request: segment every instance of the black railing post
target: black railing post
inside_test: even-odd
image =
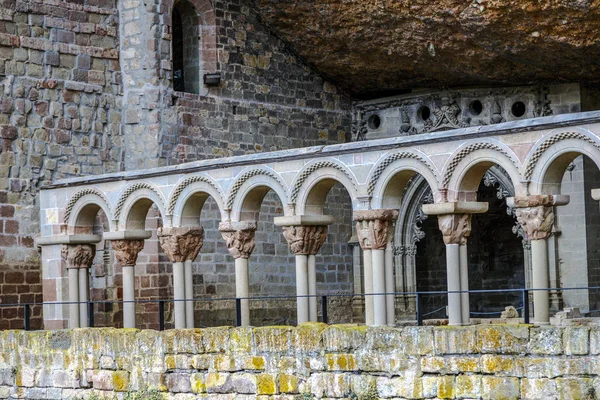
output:
[[[94,303],[90,301],[87,305],[88,309],[88,327],[93,328],[95,323],[94,316]]]
[[[421,295],[420,293],[416,293],[415,305],[416,307],[416,313],[417,325],[422,327],[423,323],[423,315],[421,307]]]
[[[238,327],[242,326],[242,316],[241,303],[241,299],[236,297],[235,302],[236,322],[236,326]]]
[[[530,317],[529,312],[530,314],[529,307],[529,292],[527,289],[523,289],[522,292],[522,303],[523,309],[522,313],[524,322],[524,324],[529,324],[530,322]]]
[[[159,322],[159,330],[162,331],[165,329],[165,307],[164,300],[159,300],[158,302]]]
[[[327,296],[323,294],[321,303],[322,313],[322,322],[326,324],[328,324],[328,304]]]
[[[29,331],[30,329],[30,305],[28,304],[24,304],[24,330]]]

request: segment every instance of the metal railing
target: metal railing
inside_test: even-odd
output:
[[[600,286],[590,287],[562,288],[528,289],[524,288],[506,289],[455,291],[426,291],[360,294],[348,293],[338,293],[322,295],[312,295],[299,296],[295,295],[261,296],[242,298],[231,297],[183,299],[179,300],[171,299],[144,299],[131,301],[115,300],[104,300],[83,302],[40,302],[18,303],[0,303],[0,308],[7,307],[23,307],[23,326],[25,330],[31,330],[31,306],[57,306],[75,304],[87,304],[88,310],[88,327],[94,327],[94,305],[99,304],[118,304],[131,303],[138,304],[151,303],[158,304],[158,320],[159,330],[165,330],[165,304],[179,302],[216,302],[229,301],[235,303],[235,320],[236,326],[241,326],[242,312],[241,300],[257,301],[262,300],[275,300],[290,299],[294,300],[300,298],[316,297],[321,299],[321,322],[328,323],[328,303],[331,298],[378,296],[392,295],[397,296],[414,296],[415,302],[416,325],[422,326],[425,316],[441,311],[445,306],[434,311],[425,313],[423,307],[423,301],[426,296],[435,296],[465,293],[473,294],[508,293],[520,294],[521,303],[514,305],[517,310],[521,310],[521,317],[526,325],[530,322],[530,303],[529,294],[537,291],[560,292],[569,291],[600,290]],[[484,314],[500,314],[501,310]],[[470,314],[477,314],[475,311]]]

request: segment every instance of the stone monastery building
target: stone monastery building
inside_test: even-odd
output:
[[[588,317],[598,317],[600,307],[600,259],[600,58],[597,2],[477,1],[428,1],[125,0],[0,0],[0,304],[0,325],[1,329],[23,329],[24,303],[31,303],[31,329],[54,329],[88,326],[158,328],[163,312],[166,327],[188,328],[235,324],[237,315],[242,325],[291,325],[323,319],[323,295],[327,295],[327,321],[384,325],[414,323],[418,316],[459,326],[483,318],[498,318],[506,306],[514,306],[520,316],[530,307],[532,321],[546,325],[557,312],[572,306]],[[464,290],[504,290],[467,294]]]

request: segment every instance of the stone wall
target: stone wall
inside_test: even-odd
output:
[[[34,399],[88,398],[93,392],[105,398],[122,397],[128,392],[156,390],[173,399],[211,398],[226,399],[254,398],[258,394],[264,399],[311,399],[328,398],[361,399],[472,398],[495,399],[596,399],[600,389],[600,330],[596,327],[535,327],[528,325],[484,325],[472,327],[432,327],[370,328],[348,325],[305,324],[299,327],[237,328],[213,328],[201,330],[142,331],[136,330],[92,329],[46,332],[7,331],[0,333],[0,398],[23,397]]]
[[[119,60],[116,0],[46,1],[3,0],[0,4],[0,141],[0,250],[0,294],[3,303],[42,301],[38,253],[34,247],[34,236],[39,233],[39,207],[37,194],[39,187],[60,178],[117,171],[121,160],[120,109],[121,78]],[[23,310],[3,308],[0,328],[21,328],[22,321],[13,318]],[[33,327],[41,324],[41,309],[34,308]]]

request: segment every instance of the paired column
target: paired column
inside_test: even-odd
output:
[[[116,257],[122,268],[123,302],[123,328],[135,328],[135,275],[134,270],[139,252],[144,248],[144,239],[121,239],[119,240],[111,240],[111,246],[116,253]]]
[[[242,326],[250,325],[249,288],[248,259],[253,251],[255,246],[255,240],[256,223],[246,221],[238,222],[227,221],[219,223],[219,229],[226,243],[228,249],[235,261],[236,298],[241,298],[241,322]]]
[[[356,223],[356,229],[360,246],[363,251],[364,271],[365,317],[366,325],[385,325],[393,322],[394,317],[393,296],[391,303],[391,309],[388,314],[388,299],[385,294],[391,287],[393,293],[393,271],[392,275],[392,282],[386,284],[386,249],[391,242],[393,235],[393,226],[398,217],[398,210],[362,210],[354,212],[353,218]],[[392,257],[388,254],[388,263],[392,262]],[[390,264],[387,268],[393,268]]]
[[[326,239],[329,225],[334,222],[334,217],[321,215],[304,215],[306,216],[276,217],[274,221],[275,225],[283,227],[283,234],[296,258],[297,313],[297,325],[310,321],[317,322],[316,275],[316,256]]]
[[[202,227],[170,227],[166,228],[159,228],[157,233],[161,246],[173,264],[174,309],[176,329],[190,328],[194,328],[194,306],[192,262],[197,256],[203,244],[204,235],[204,231]]]
[[[89,291],[89,269],[95,256],[96,248],[95,244],[63,244],[61,251],[62,255],[66,262],[66,266],[68,274],[69,328],[88,327],[88,311]]]
[[[448,293],[448,319],[449,325],[465,325],[470,323],[470,311],[468,275],[468,262],[467,239],[471,231],[471,220],[472,214],[483,213],[488,210],[488,203],[482,202],[452,202],[448,203],[424,204],[422,209],[426,214],[438,216],[438,222],[446,248],[447,282],[447,290],[454,293]]]
[[[551,235],[554,223],[554,211],[553,206],[566,205],[569,201],[569,196],[561,195],[537,195],[509,198],[507,202],[510,207],[514,207],[518,223],[520,224],[531,242],[532,266],[532,278],[534,321],[538,325],[546,325],[550,323],[549,304],[549,291],[544,289],[549,289],[549,276],[548,247],[547,240]]]

